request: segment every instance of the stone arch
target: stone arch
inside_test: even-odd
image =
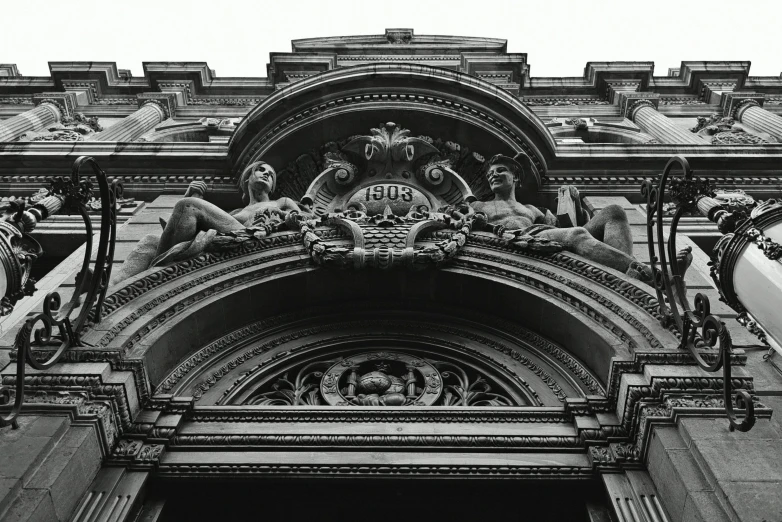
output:
[[[339,271],[313,266],[298,234],[286,233],[246,243],[229,252],[208,254],[164,268],[148,270],[114,288],[106,300],[108,315],[83,336],[90,348],[75,348],[70,352],[72,360],[110,360],[134,371],[139,395],[147,398],[178,366],[207,345],[260,321],[325,306],[340,312],[348,303],[369,302],[387,307],[382,311],[449,308],[452,318],[487,315],[529,331],[558,346],[585,366],[606,390],[609,401],[614,399],[619,388],[617,368],[632,368],[664,352],[678,352],[676,338],[660,325],[655,313],[656,302],[647,290],[611,269],[595,266],[576,256],[566,253],[539,255],[514,251],[502,241],[488,235],[474,234],[460,254],[445,268],[420,272],[371,270]]]
[[[297,158],[302,152],[351,135],[362,133],[381,122],[393,121],[410,128],[409,122],[416,121],[416,128],[411,128],[412,133],[435,136],[470,144],[471,149],[494,153],[513,154],[521,150],[528,154],[543,177],[556,148],[554,140],[542,121],[516,97],[486,81],[453,71],[414,64],[383,63],[334,70],[302,80],[276,92],[252,110],[238,126],[229,144],[229,157],[236,178],[247,164],[261,157],[279,170]]]

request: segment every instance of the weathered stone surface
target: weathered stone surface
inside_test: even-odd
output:
[[[49,490],[59,520],[65,520],[71,513],[84,490],[90,483],[100,467],[101,453],[96,433],[92,427],[71,427],[44,461],[25,486],[26,489],[36,489]]]
[[[729,431],[725,419],[719,418],[687,418],[680,421],[682,428],[680,432],[688,448],[695,442],[703,440],[726,441],[777,441],[782,439],[782,431],[773,423],[765,419],[758,420],[756,424],[750,432]],[[764,397],[764,403],[768,398]]]
[[[748,437],[744,440],[720,440],[715,438],[703,439],[693,439],[692,448],[701,466],[706,469],[720,484],[730,481],[750,482],[755,481],[775,481],[782,482],[782,441],[776,440],[755,440]]]
[[[674,522],[682,519],[687,499],[690,494],[704,491],[709,492],[713,491],[688,449],[684,448],[684,442],[678,435],[675,428],[656,429],[650,445],[648,457],[648,470]]]
[[[703,491],[701,492],[693,492],[688,494],[681,517],[681,522],[729,522],[730,518],[725,513],[721,507],[716,496],[713,492]]]
[[[46,522],[59,521],[64,520],[57,516],[52,498],[47,489],[25,489],[21,493],[15,500],[14,504],[5,515],[4,522]]]
[[[722,489],[729,504],[739,520],[744,521],[773,521],[782,520],[782,496],[780,492],[782,488],[782,481],[746,482],[732,482],[722,483]]]
[[[67,428],[68,422],[65,417],[33,417],[25,429],[20,420],[20,430],[3,429],[0,433],[0,478],[19,478],[27,480],[47,454],[49,450]],[[30,418],[25,416],[25,420]]]

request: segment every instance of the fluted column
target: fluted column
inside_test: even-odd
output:
[[[693,144],[698,145],[709,144],[706,140],[684,128],[679,127],[669,118],[657,111],[656,103],[660,101],[658,97],[644,96],[646,97],[625,96],[621,103],[625,116],[636,124],[646,133],[657,139],[660,143],[669,144]]]
[[[44,93],[34,97],[35,108],[0,122],[0,142],[14,141],[27,132],[40,130],[60,121],[67,116],[72,116],[75,103],[75,95],[71,93]]]
[[[782,141],[782,117],[781,117],[761,107],[764,101],[764,95],[757,93],[748,93],[734,92],[725,94],[723,106],[724,116],[728,116],[733,118],[737,121],[757,131],[766,133]]]
[[[163,121],[171,117],[175,104],[175,95],[160,93],[138,95],[139,109],[129,116],[114,125],[99,133],[94,134],[87,138],[87,141],[100,141],[123,142],[134,141]]]

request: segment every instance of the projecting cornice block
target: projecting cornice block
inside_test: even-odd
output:
[[[595,94],[609,100],[613,99],[614,92],[624,90],[629,86],[632,91],[643,91],[647,90],[651,82],[654,69],[654,62],[639,61],[641,62],[588,62],[585,67],[584,80],[587,84],[595,88]]]
[[[477,77],[504,88],[518,95],[518,90],[526,84],[529,76],[529,68],[527,62],[527,55],[523,53],[504,54],[500,55],[492,53],[461,53],[460,71],[473,76]]]
[[[0,77],[17,77],[21,76],[16,65],[17,64],[0,64]]]
[[[716,96],[725,91],[742,89],[748,77],[750,62],[746,61],[683,61],[679,69],[670,69],[667,77],[655,77],[651,89],[664,94],[686,94],[695,95],[707,103],[716,103]]]
[[[267,66],[267,75],[272,84],[277,88],[303,79],[317,74],[335,69],[337,66],[337,54],[326,55],[306,53],[270,53],[270,62]]]

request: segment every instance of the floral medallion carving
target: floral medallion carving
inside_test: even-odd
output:
[[[401,406],[405,405],[432,406],[442,394],[442,377],[436,368],[430,363],[422,359],[401,353],[393,352],[370,352],[345,358],[328,369],[321,380],[320,388],[323,398],[331,405]]]
[[[401,352],[381,350],[321,359],[304,363],[261,385],[244,400],[243,404],[270,406],[311,406],[316,405],[343,406],[420,406],[477,406],[494,407],[522,405],[504,388],[477,368],[462,362],[425,358]]]

